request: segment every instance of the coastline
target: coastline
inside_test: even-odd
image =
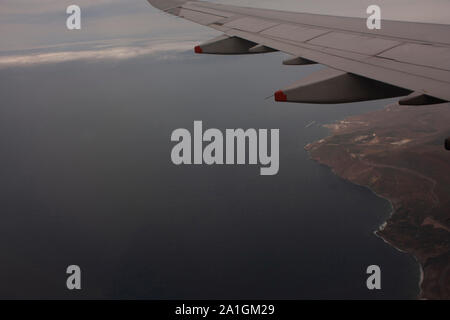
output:
[[[412,256],[419,266],[420,274],[418,299],[450,299],[450,175],[442,174],[450,171],[450,153],[444,149],[439,141],[448,134],[448,123],[450,123],[450,103],[424,106],[401,106],[397,104],[388,105],[383,109],[360,115],[352,116],[321,126],[328,129],[328,136],[303,146],[312,160],[331,169],[334,174],[351,183],[367,188],[379,198],[387,200],[391,207],[390,214],[373,233],[394,249]]]
[[[395,209],[392,201],[388,198],[379,194],[367,185],[360,184],[352,181],[348,179],[344,178],[338,174],[336,172],[333,168],[320,162],[313,158],[310,152],[306,147],[312,143],[305,145],[305,149],[306,149],[311,159],[319,164],[324,165],[331,169],[332,173],[337,176],[355,185],[363,187],[367,189],[377,197],[382,199],[388,201],[389,205],[390,205],[391,209],[385,221],[381,224],[372,232],[376,237],[380,239],[388,245],[398,251],[402,253],[407,254],[413,257],[417,264],[419,268],[420,274],[418,285],[418,290],[419,292],[415,299],[423,299],[422,296],[423,292],[422,287],[424,276],[423,267],[417,257],[412,253],[408,251],[400,249],[394,244],[390,242],[379,233],[379,231],[382,231],[387,224],[389,219],[395,214]],[[328,128],[329,132],[331,130]]]

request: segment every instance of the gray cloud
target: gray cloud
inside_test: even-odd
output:
[[[83,8],[90,8],[95,7],[115,4],[124,3],[124,1],[118,0],[78,0],[74,1],[60,0],[42,0],[38,1],[22,0],[2,0],[0,5],[1,9],[1,15],[21,14],[22,15],[32,15],[55,12],[60,11],[62,7],[63,9],[72,4],[76,4]]]
[[[177,57],[176,55],[168,56],[166,52],[178,52],[192,49],[196,42],[189,41],[178,41],[174,42],[160,41],[155,41],[146,45],[140,45],[117,46],[114,42],[108,43],[104,43],[88,50],[79,50],[47,52],[0,56],[0,68],[23,66],[30,66],[39,64],[58,63],[80,60],[88,60],[92,61],[101,60],[121,60],[128,59],[155,54],[159,54],[159,57],[164,59]]]

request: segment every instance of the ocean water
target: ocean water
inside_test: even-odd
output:
[[[367,189],[342,180],[325,167],[311,160],[303,147],[308,143],[327,136],[328,130],[320,126],[348,116],[382,108],[390,101],[325,106],[321,105],[277,104],[265,97],[316,70],[321,66],[291,67],[281,66],[282,54],[231,57],[195,56],[190,52],[150,56],[118,61],[89,62],[81,61],[0,70],[0,253],[0,298],[193,298],[344,299],[414,298],[418,293],[419,267],[411,256],[397,251],[372,234],[390,214],[390,204]],[[202,120],[204,128],[280,128],[280,172],[274,176],[259,176],[259,166],[174,166],[170,160],[172,130],[179,128],[192,129],[194,120]],[[66,267],[72,264],[80,265],[82,272],[82,291],[66,290]],[[366,288],[366,267],[373,264],[381,266],[381,290],[371,291]],[[317,123],[305,128],[312,120]]]

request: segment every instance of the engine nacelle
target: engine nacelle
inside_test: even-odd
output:
[[[442,100],[434,97],[429,96],[425,94],[418,92],[413,92],[413,93],[403,98],[398,101],[399,105],[409,105],[413,106],[428,105],[444,103],[445,101]]]
[[[195,53],[204,54],[221,54],[225,55],[229,54],[233,55],[242,54],[249,54],[254,53],[249,50],[258,46],[258,44],[247,40],[236,37],[230,37],[226,35],[222,35],[207,42],[199,45],[194,48]],[[258,48],[255,49],[258,50]]]
[[[352,74],[337,70],[328,68],[316,72],[299,81],[288,88],[277,91],[274,95],[275,101],[286,102],[314,103],[323,104],[330,104],[345,103],[381,99],[402,96],[411,93],[410,91],[384,83]]]
[[[317,64],[316,62],[300,57],[293,57],[295,58],[290,58],[283,61],[283,65],[306,65]]]

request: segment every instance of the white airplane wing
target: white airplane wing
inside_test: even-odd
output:
[[[296,65],[318,63],[329,67],[275,93],[275,100],[280,101],[319,103],[336,103],[360,101],[399,96],[408,96],[399,101],[404,104],[426,104],[450,101],[450,25],[394,21],[382,20],[380,30],[368,30],[366,19],[290,12],[216,4],[200,1],[170,0],[147,0],[151,5],[168,13],[222,31],[224,35],[200,45],[195,48],[196,53],[223,54],[244,54],[280,51],[290,54],[294,58],[286,60],[284,64]]]

